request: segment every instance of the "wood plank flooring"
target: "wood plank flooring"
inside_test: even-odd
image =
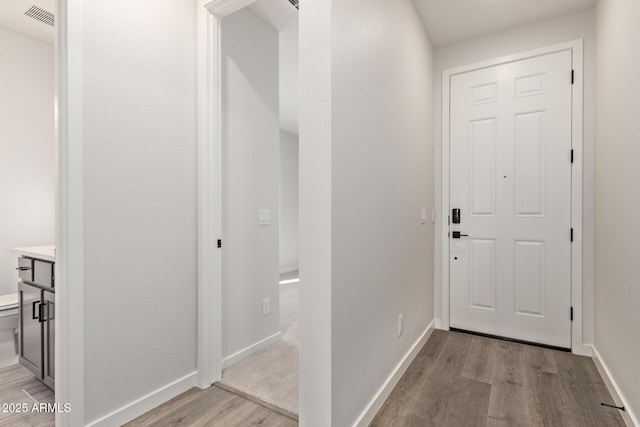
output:
[[[0,368],[0,426],[19,426],[42,427],[53,427],[55,415],[53,412],[32,412],[33,404],[35,403],[33,399],[40,403],[53,403],[55,398],[54,392],[37,379],[30,371],[18,364]],[[26,404],[27,412],[16,412],[16,405],[21,405]],[[28,397],[27,393],[34,398]]]
[[[549,349],[453,332],[434,331],[372,422],[371,427],[425,426],[486,426],[490,427],[537,426],[589,427],[624,426],[622,418],[616,409],[601,406],[601,402],[612,403],[611,396],[591,359]]]
[[[298,422],[238,395],[222,389],[214,385],[204,390],[193,388],[147,413],[126,424],[125,427],[157,427],[180,426],[238,427],[253,426],[286,427],[298,426]]]
[[[625,427],[618,410],[601,406],[601,402],[612,403],[611,396],[591,359],[553,350],[453,332],[434,331],[370,425],[374,427],[482,426],[493,427],[544,426],[581,427]],[[205,390],[192,389],[129,423],[126,427],[167,426],[216,426],[233,427],[258,425],[282,427],[297,426],[297,422],[260,405],[215,386]]]

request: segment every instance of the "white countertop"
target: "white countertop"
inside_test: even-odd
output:
[[[26,247],[22,248],[14,248],[13,252],[20,256],[24,256],[55,262],[55,245],[49,245],[47,246]]]

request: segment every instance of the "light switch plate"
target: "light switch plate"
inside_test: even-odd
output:
[[[427,220],[427,212],[426,208],[421,208],[421,224],[426,224]]]
[[[270,209],[264,208],[260,208],[259,211],[258,224],[261,226],[266,226],[270,225]]]

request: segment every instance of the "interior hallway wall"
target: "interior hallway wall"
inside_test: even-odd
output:
[[[298,136],[282,130],[280,132],[280,177],[279,181],[280,195],[280,219],[279,228],[280,232],[279,236],[280,244],[280,271],[281,273],[298,269],[298,213],[299,199],[298,195],[299,183],[299,159]]]
[[[222,49],[223,133],[222,152],[223,182],[222,201],[223,213],[222,294],[222,354],[224,359],[279,332],[279,300],[278,296],[279,268],[279,188],[280,139],[279,116],[278,32],[251,11],[245,9],[224,18],[222,22]],[[258,211],[262,208],[270,209],[270,226],[258,225]],[[270,298],[270,314],[262,316],[262,298]]]
[[[637,257],[640,252],[640,198],[638,194],[640,151],[639,137],[640,131],[640,81],[640,57],[638,47],[640,32],[637,19],[640,14],[640,3],[636,0],[599,0],[597,4],[597,48],[598,60],[596,74],[596,157],[595,194],[596,198],[595,227],[595,306],[596,310],[595,347],[621,392],[626,399],[627,412],[635,415],[636,426],[640,420],[640,366],[638,362],[640,343],[638,328],[640,324],[640,264]]]
[[[299,134],[299,45],[299,12],[295,11],[296,16],[279,32],[279,65],[280,107],[280,128],[283,130],[295,135]]]
[[[410,0],[358,0],[346,2],[307,2],[301,10],[301,108],[300,112],[301,200],[301,320],[301,424],[308,426],[348,426],[357,421],[395,368],[433,320],[433,223],[421,224],[421,207],[430,212],[433,205],[433,60],[431,43]],[[398,317],[404,314],[404,333],[398,337]]]
[[[17,255],[10,250],[17,247],[48,245],[55,243],[55,209],[54,98],[54,49],[52,45],[0,26],[0,201],[0,294],[17,293]]]
[[[331,244],[332,222],[331,204],[332,190],[331,166],[332,150],[331,136],[332,132],[332,1],[306,1],[299,11],[299,67],[300,71],[299,124],[299,225],[299,247],[300,281],[305,285],[300,287],[299,298],[300,325],[299,334],[299,357],[300,369],[299,392],[299,415],[300,425],[311,427],[330,426],[332,417],[332,308],[331,304],[332,286]]]
[[[84,187],[84,249],[84,337],[72,337],[73,345],[84,345],[84,379],[85,425],[105,417],[116,416],[102,425],[120,425],[128,407],[163,389],[165,394],[181,392],[194,384],[196,365],[197,226],[196,87],[196,9],[193,0],[167,0],[151,3],[145,0],[115,0],[108,2],[81,2],[81,16],[73,15],[75,29],[82,25],[81,40],[75,32],[69,35],[73,57],[81,61],[82,75],[73,77],[82,80],[82,116],[72,116],[71,120],[82,120]]]
[[[442,195],[441,191],[442,115],[442,74],[443,70],[533,49],[582,38],[584,39],[584,57],[583,186],[583,343],[588,344],[593,343],[593,333],[594,317],[593,301],[594,217],[594,133],[595,29],[594,9],[590,8],[579,12],[560,16],[443,47],[436,49],[434,85],[435,99],[435,192],[437,205],[441,206]],[[439,234],[435,241],[435,311],[437,319],[441,319],[441,288],[442,246]],[[441,230],[441,222],[447,219],[437,216],[436,230]]]

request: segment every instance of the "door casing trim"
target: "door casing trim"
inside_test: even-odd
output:
[[[56,251],[55,276],[56,280],[55,331],[55,401],[61,408],[66,404],[71,405],[72,411],[55,411],[55,425],[59,427],[85,425],[85,412],[84,281],[84,224],[83,105],[83,52],[82,48],[83,24],[83,0],[55,0],[56,19],[54,48],[55,52],[55,110],[56,194]]]
[[[222,167],[221,158],[222,136],[222,38],[221,24],[224,18],[255,3],[258,0],[198,0],[198,39],[197,43],[198,75],[198,212],[197,331],[197,385],[201,388],[206,388],[220,379],[223,367],[222,350],[222,265],[222,252],[217,243],[222,234]]]
[[[441,303],[441,318],[437,324],[438,329],[450,330],[450,300],[449,227],[448,223],[450,196],[450,78],[458,74],[567,50],[571,50],[574,75],[574,83],[572,87],[572,139],[571,144],[574,155],[574,159],[571,175],[571,219],[573,231],[573,242],[571,246],[571,302],[573,309],[573,321],[571,327],[571,349],[574,354],[591,356],[591,348],[583,342],[583,306],[582,301],[583,287],[582,272],[583,228],[582,217],[583,207],[582,203],[583,195],[583,105],[584,43],[582,38],[571,41],[500,57],[463,66],[442,70],[442,114],[441,189],[442,199],[440,209],[441,227],[439,231],[442,248]]]

